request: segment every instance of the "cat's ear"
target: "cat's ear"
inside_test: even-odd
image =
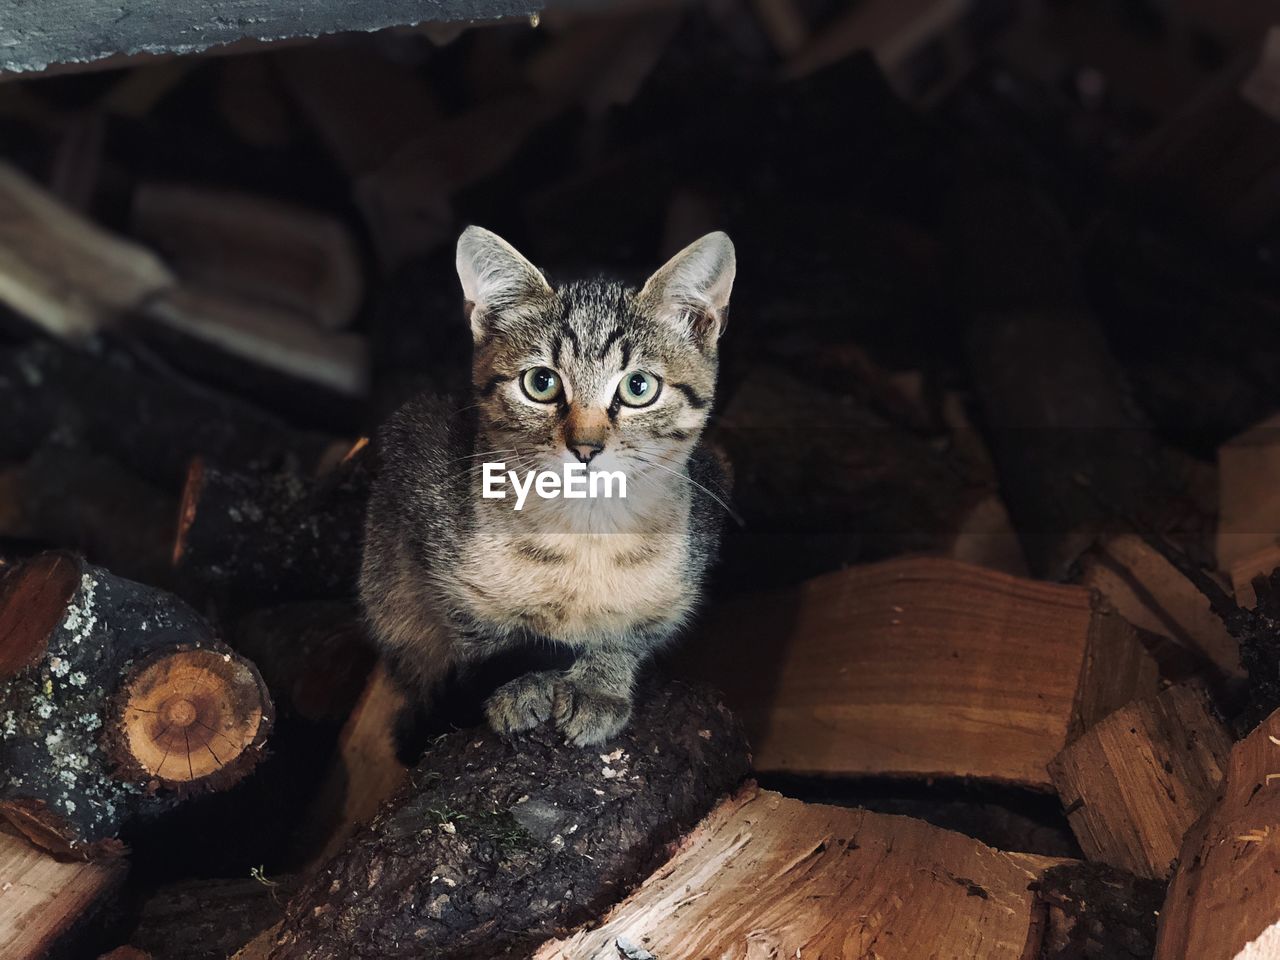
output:
[[[638,296],[638,303],[644,311],[689,333],[700,346],[706,347],[714,344],[726,326],[729,299],[736,271],[735,251],[731,239],[724,232],[712,232],[697,240],[676,254],[647,281]]]
[[[457,243],[456,266],[466,302],[466,309],[474,335],[478,338],[486,333],[488,320],[533,301],[542,304],[553,292],[541,272],[512,246],[496,234],[477,226],[469,226],[462,233]]]

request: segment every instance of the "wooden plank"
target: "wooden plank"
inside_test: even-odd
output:
[[[1039,916],[1031,886],[1039,874],[1030,861],[1006,855],[968,837],[909,818],[800,802],[753,787],[722,803],[683,841],[676,855],[592,929],[545,943],[534,955],[535,960],[614,960],[618,958],[683,957],[872,958],[879,960],[918,960],[925,957],[980,957],[984,960],[1019,960],[1038,955]]]
[[[127,867],[123,861],[113,860],[92,863],[59,861],[22,838],[0,831],[0,955],[7,960],[33,960],[47,956],[64,934],[108,895],[124,877]]]
[[[1175,686],[1155,697],[1127,704],[1098,723],[1054,759],[1049,768],[1075,834],[1088,859],[1102,862],[1141,876],[1156,879],[1165,877],[1176,859],[1183,836],[1214,799],[1231,746],[1230,735],[1210,710],[1205,692],[1192,687]]]
[[[1129,626],[1095,609],[1090,592],[1082,587],[1032,581],[950,560],[917,557],[846,569],[809,580],[792,590],[741,600],[712,611],[703,630],[686,645],[692,668],[720,685],[750,732],[757,770],[806,774],[935,776],[973,776],[1045,790],[1052,789],[1045,765],[1086,726],[1137,696],[1155,692],[1156,668]]]

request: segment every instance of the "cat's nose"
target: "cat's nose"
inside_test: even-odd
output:
[[[583,442],[577,443],[571,442],[567,445],[581,463],[585,464],[589,464],[594,457],[603,450],[603,443],[595,442]]]

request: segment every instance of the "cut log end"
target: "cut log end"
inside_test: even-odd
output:
[[[80,581],[80,567],[70,555],[59,551],[41,555],[11,572],[0,588],[0,679],[7,679],[36,663],[44,653],[50,637],[63,618]]]
[[[123,684],[117,699],[117,729],[111,737],[111,749],[125,776],[141,776],[170,786],[223,785],[240,778],[253,764],[271,722],[263,706],[268,702],[264,684],[254,667],[238,657],[205,649],[188,649],[151,659],[134,668]]]
[[[176,567],[180,564],[186,551],[187,537],[195,518],[202,491],[205,473],[203,459],[195,456],[190,462],[184,484],[172,557],[172,563]]]

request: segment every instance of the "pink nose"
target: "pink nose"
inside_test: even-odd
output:
[[[580,462],[587,464],[603,449],[603,444],[595,443],[571,443],[568,446]]]

